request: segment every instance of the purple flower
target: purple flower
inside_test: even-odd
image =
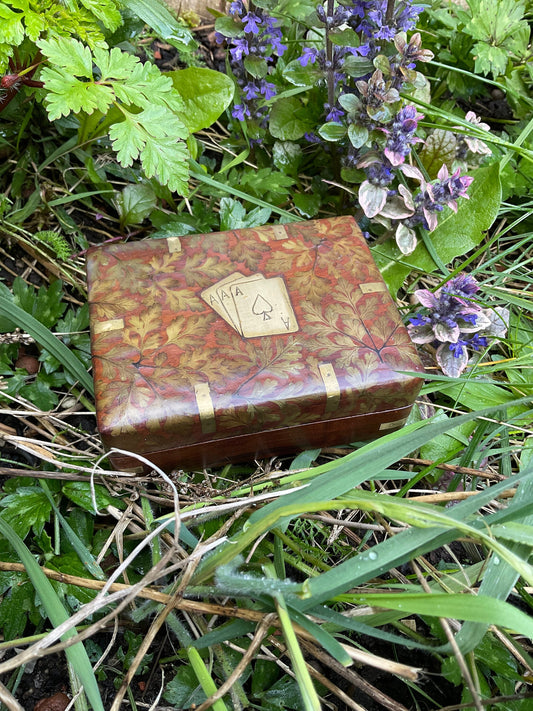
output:
[[[250,49],[247,39],[238,39],[236,38],[232,40],[234,46],[230,50],[230,54],[233,60],[238,61],[243,59],[243,55],[249,55]]]
[[[388,141],[384,150],[384,153],[393,166],[397,166],[402,164],[409,153],[413,144],[421,141],[421,139],[415,137],[414,134],[418,127],[418,121],[423,118],[423,115],[418,113],[414,106],[409,105],[402,108],[396,116],[392,124]]]
[[[478,318],[477,314],[471,313],[467,313],[469,314],[462,314],[462,319],[472,324],[472,325],[476,325]]]
[[[488,344],[488,340],[486,336],[481,336],[476,332],[471,339],[469,345],[476,351],[482,348],[486,348]]]
[[[340,122],[342,117],[344,115],[344,111],[334,106],[330,108],[330,105],[326,103],[324,107],[327,112],[326,119],[327,122]]]
[[[460,358],[463,354],[463,347],[468,345],[467,341],[460,339],[455,343],[451,343],[449,346],[449,350],[452,351],[455,358]]]
[[[275,84],[268,82],[263,79],[260,83],[260,91],[263,96],[265,100],[269,100],[276,95],[276,88]]]
[[[257,34],[261,31],[259,26],[262,21],[260,17],[253,13],[248,13],[242,17],[243,22],[245,23],[244,28],[244,32],[247,33]]]
[[[455,276],[447,283],[446,287],[449,293],[456,295],[467,297],[470,297],[477,292],[480,288],[477,281],[469,274],[464,272]]]
[[[316,60],[319,52],[314,48],[304,47],[302,56],[298,60],[302,67],[306,67],[310,61],[313,65]]]
[[[430,323],[430,319],[426,316],[423,315],[419,313],[420,314],[415,314],[415,316],[409,318],[410,323],[416,326],[422,326],[427,324]]]
[[[245,12],[245,8],[243,3],[242,0],[237,0],[233,2],[231,2],[229,10],[230,14],[237,14],[239,15]]]
[[[394,173],[391,165],[388,160],[382,161],[384,162],[377,161],[368,166],[365,170],[367,178],[371,184],[381,187],[387,187],[394,179]]]
[[[248,82],[243,88],[243,92],[247,101],[249,101],[259,96],[259,87],[252,82]]]
[[[244,121],[246,117],[251,117],[250,111],[248,107],[242,104],[243,105],[235,105],[232,111],[232,116],[240,121]]]

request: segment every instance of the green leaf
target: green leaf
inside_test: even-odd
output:
[[[154,29],[158,37],[165,40],[178,49],[192,51],[197,48],[197,44],[194,39],[191,32],[177,21],[166,6],[159,0],[123,0],[123,5],[128,8],[139,17],[148,25]]]
[[[436,178],[439,170],[445,164],[450,167],[455,159],[457,147],[457,140],[455,136],[452,132],[440,129],[436,129],[426,140],[423,148],[419,154],[425,169],[432,180]]]
[[[469,200],[459,199],[457,214],[447,208],[440,214],[438,226],[429,236],[436,251],[443,263],[448,264],[456,257],[464,254],[476,247],[482,240],[485,232],[492,224],[497,215],[500,206],[501,190],[499,175],[499,164],[495,163],[489,166],[480,168],[474,172],[474,181],[468,190]],[[402,255],[395,243],[390,242],[371,248],[377,264],[391,292],[395,294],[404,282],[407,275],[413,270],[428,273],[434,271],[437,267],[423,244],[419,244],[410,256]]]
[[[315,217],[319,212],[322,201],[320,194],[312,193],[304,193],[296,192],[293,196],[293,203],[301,215],[309,219]]]
[[[207,698],[205,693],[202,689],[193,670],[190,666],[181,666],[178,670],[174,677],[166,686],[163,698],[176,709],[185,709],[192,708],[204,702]]]
[[[212,125],[231,103],[234,92],[234,83],[228,76],[220,72],[205,68],[188,68],[173,72],[167,74],[171,79],[174,87],[179,93],[184,103],[184,108],[180,115],[189,132],[193,133],[208,127]]]
[[[28,617],[28,612],[34,609],[35,590],[28,578],[24,574],[24,578],[19,580],[4,596],[0,604],[0,628],[3,632],[3,636],[6,641],[13,640],[22,637],[25,629]]]
[[[52,507],[45,494],[39,487],[19,487],[16,493],[4,497],[0,502],[0,507],[3,509],[0,515],[2,519],[8,523],[19,536],[24,539],[32,527],[36,533],[39,533],[50,518]]]
[[[62,298],[63,284],[60,280],[53,281],[49,287],[42,285],[37,292],[33,285],[27,284],[21,277],[16,277],[13,283],[13,299],[14,303],[36,318],[45,326],[49,328],[55,325],[58,320],[63,314],[66,308],[66,304]]]
[[[142,223],[144,219],[148,217],[157,204],[157,198],[153,189],[148,183],[139,183],[127,185],[117,196],[114,201],[116,207],[120,218],[120,224],[121,228],[130,225],[134,225]]]
[[[130,167],[135,159],[140,158],[145,173],[149,178],[155,176],[164,185],[185,195],[188,193],[187,178],[188,180],[187,147],[176,139],[186,137],[187,132],[181,120],[167,109],[161,106],[154,106],[135,114],[125,111],[125,120],[110,127],[109,134],[119,162],[125,167]]]
[[[353,147],[358,148],[362,147],[367,142],[369,134],[367,128],[363,126],[355,124],[350,124],[348,128],[348,136]]]
[[[305,108],[300,100],[295,97],[288,97],[276,101],[272,108],[269,123],[269,130],[273,137],[285,141],[295,141],[303,137],[305,133],[314,129],[314,123],[308,116]]]
[[[325,140],[330,142],[334,142],[342,140],[346,136],[347,130],[342,124],[333,122],[329,122],[322,125],[318,130],[318,134]]]
[[[303,67],[298,59],[289,62],[283,70],[283,78],[290,83],[296,86],[314,86],[325,75],[318,65],[309,63],[307,66]]]
[[[112,103],[114,98],[112,90],[108,86],[98,85],[91,82],[83,82],[73,76],[65,75],[56,69],[44,68],[41,73],[41,78],[44,82],[47,93],[45,100],[50,120],[55,120],[63,116],[67,116],[71,113],[78,113],[82,110],[91,115],[95,110],[105,113]]]
[[[334,45],[346,47],[359,47],[360,42],[358,34],[352,28],[347,28],[343,30],[337,30],[329,33],[328,37],[332,44]]]
[[[253,55],[247,55],[244,60],[244,67],[254,78],[258,78],[260,79],[266,76],[268,72],[268,66],[266,61],[264,58]]]
[[[90,484],[87,482],[69,482],[62,486],[62,493],[78,506],[87,511],[93,514],[95,513],[93,503]],[[120,509],[124,508],[124,504],[119,498],[111,496],[105,487],[97,484],[93,486],[95,494],[96,502],[98,510],[105,510],[107,506],[112,505]]]
[[[111,0],[80,0],[81,4],[85,7],[108,29],[113,33],[122,23],[122,17],[116,6],[116,3]]]

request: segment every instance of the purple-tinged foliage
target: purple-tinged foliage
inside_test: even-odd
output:
[[[508,310],[499,308],[493,309],[485,308],[474,295],[479,291],[479,285],[473,277],[465,273],[460,273],[434,292],[424,289],[414,291],[415,298],[425,309],[409,318],[408,330],[413,342],[421,344],[431,344],[436,348],[436,360],[445,374],[455,377],[461,374],[467,366],[469,361],[468,351],[479,351],[488,347],[490,343],[490,337],[501,337],[505,336],[509,315]]]

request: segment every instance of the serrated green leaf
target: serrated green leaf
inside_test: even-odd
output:
[[[122,24],[122,17],[114,2],[111,0],[80,0],[83,6],[87,8],[106,28],[113,32]]]
[[[456,257],[464,254],[477,246],[496,217],[500,206],[501,190],[499,175],[499,164],[495,163],[489,166],[480,168],[473,173],[474,181],[468,191],[470,200],[458,200],[458,213],[453,213],[448,207],[440,214],[438,226],[429,236],[438,255],[444,264],[448,264]],[[411,255],[407,256],[401,254],[396,244],[390,241],[371,249],[377,264],[391,292],[395,294],[404,282],[406,276],[413,270],[429,273],[434,271],[437,267],[423,244],[419,244]]]
[[[184,108],[180,115],[189,132],[192,133],[211,126],[230,104],[234,94],[234,82],[226,75],[208,68],[188,68],[182,70],[174,71],[167,74],[170,78],[174,87],[179,93],[184,103]]]
[[[40,40],[37,44],[43,54],[50,62],[54,67],[59,67],[76,76],[92,79],[93,74],[92,69],[92,55],[90,49],[78,41],[72,38],[58,37],[47,40]]]
[[[78,113],[82,110],[91,115],[95,110],[105,113],[112,103],[114,98],[113,92],[109,87],[89,82],[82,82],[78,78],[64,74],[55,69],[45,68],[40,75],[48,92],[45,100],[50,120],[55,120],[63,116],[67,116],[71,113]]]
[[[94,61],[101,73],[101,81],[128,79],[131,75],[139,61],[137,57],[131,55],[115,47],[111,51],[101,48],[96,48],[94,52]]]

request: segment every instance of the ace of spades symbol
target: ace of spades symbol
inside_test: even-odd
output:
[[[298,325],[284,281],[280,276],[268,279],[261,279],[253,278],[240,280],[232,283],[230,288],[241,333],[245,338],[292,333],[298,331]]]

